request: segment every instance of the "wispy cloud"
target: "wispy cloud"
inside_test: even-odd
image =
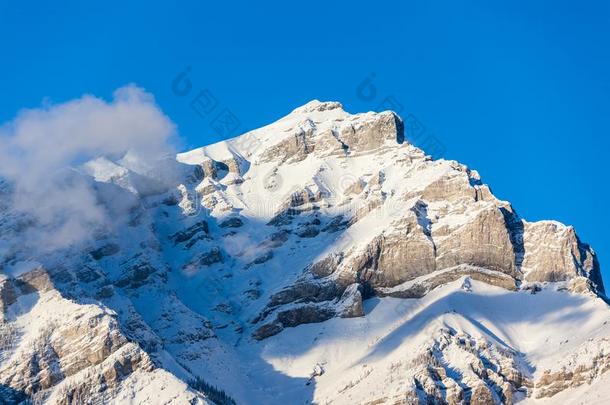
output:
[[[69,102],[20,111],[13,120],[0,126],[0,176],[9,181],[14,189],[12,207],[31,216],[37,225],[36,230],[30,234],[30,241],[51,248],[65,246],[89,236],[93,228],[107,223],[107,215],[94,190],[92,180],[74,169],[84,162],[100,155],[116,159],[128,156],[124,161],[131,165],[131,169],[140,172],[153,169],[156,161],[175,152],[172,143],[175,138],[175,126],[156,104],[152,95],[133,85],[117,89],[110,102],[88,94]]]

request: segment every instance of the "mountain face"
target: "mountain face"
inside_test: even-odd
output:
[[[163,162],[163,170],[179,174],[179,181],[169,187],[156,174],[136,172],[105,156],[83,165],[78,172],[94,187],[113,224],[92,230],[92,238],[62,249],[34,248],[23,239],[39,225],[10,203],[12,190],[8,181],[0,184],[0,403],[94,404],[98,403],[253,404],[420,404],[603,403],[610,395],[610,316],[595,252],[579,239],[573,228],[553,221],[528,222],[520,218],[509,202],[498,200],[476,172],[455,161],[434,160],[404,139],[402,120],[393,112],[350,114],[339,103],[312,101],[272,124],[233,139],[179,154],[175,162]]]

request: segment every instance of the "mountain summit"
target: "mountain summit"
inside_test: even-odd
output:
[[[34,251],[21,242],[39,225],[11,204],[11,183],[0,183],[0,308],[0,403],[40,402],[52,404],[101,403],[377,404],[602,403],[609,395],[610,374],[610,314],[595,252],[578,238],[574,228],[552,221],[526,222],[508,202],[497,199],[475,171],[455,161],[435,160],[405,139],[402,119],[393,112],[350,114],[339,103],[312,101],[269,125],[234,138],[177,155],[176,161],[159,163],[162,170],[137,173],[122,161],[103,156],[84,164],[77,172],[92,185],[113,224],[91,230],[93,237],[66,248]]]

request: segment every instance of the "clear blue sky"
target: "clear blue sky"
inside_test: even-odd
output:
[[[90,92],[108,99],[115,88],[133,82],[153,93],[165,113],[176,123],[187,147],[201,145],[224,138],[211,127],[212,115],[201,118],[189,106],[190,97],[207,88],[219,103],[216,111],[227,108],[242,122],[237,133],[268,123],[313,98],[341,101],[349,112],[374,110],[390,95],[403,106],[402,115],[412,114],[445,146],[444,155],[477,169],[499,197],[511,201],[522,217],[531,220],[552,218],[576,226],[582,239],[592,244],[599,254],[607,286],[610,282],[610,259],[607,164],[610,140],[610,3],[605,1],[415,2],[280,2],[266,6],[235,2],[98,2],[67,1],[49,2],[18,1],[0,3],[0,123],[12,118],[19,108],[39,106],[45,99],[58,103]],[[188,96],[180,97],[172,91],[172,79],[189,65],[193,88]],[[376,94],[359,92],[359,86],[371,73]]]

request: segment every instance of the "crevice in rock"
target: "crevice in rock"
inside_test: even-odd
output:
[[[510,240],[513,247],[513,251],[515,256],[515,264],[516,270],[520,273],[522,273],[522,266],[525,254],[524,239],[524,226],[523,222],[516,213],[506,208],[501,207],[500,210],[504,218],[510,236]]]

